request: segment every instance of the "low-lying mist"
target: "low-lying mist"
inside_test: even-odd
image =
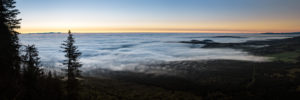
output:
[[[161,63],[173,61],[198,60],[228,59],[233,60],[258,61],[267,61],[269,58],[250,55],[246,52],[238,50],[230,49],[205,49],[201,48],[202,44],[186,44],[178,43],[178,41],[188,41],[194,39],[200,40],[209,39],[219,42],[243,42],[249,40],[261,40],[262,38],[267,39],[285,38],[287,37],[275,37],[270,36],[267,38],[265,36],[254,34],[249,35],[241,34],[228,34],[230,35],[241,36],[244,38],[214,38],[214,36],[223,35],[229,35],[227,34],[75,34],[75,40],[78,47],[82,54],[80,61],[83,65],[82,70],[87,71],[95,69],[107,69],[116,71],[129,70],[133,70],[137,68],[141,69],[144,65]],[[43,66],[51,68],[63,68],[61,63],[65,58],[61,48],[60,49],[61,44],[66,38],[66,34],[28,34],[19,36],[23,45],[30,44],[35,44],[39,51]]]

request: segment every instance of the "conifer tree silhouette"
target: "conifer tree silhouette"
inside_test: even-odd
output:
[[[20,28],[19,24],[21,19],[18,19],[17,16],[19,12],[14,6],[16,2],[13,0],[0,0],[0,69],[1,67],[0,74],[0,99],[3,100],[11,99],[15,99],[19,96],[21,86],[20,81],[20,64],[21,60],[19,54],[19,48],[20,46],[18,40],[18,34],[19,33],[14,30]]]
[[[81,54],[78,49],[77,46],[74,45],[75,41],[72,34],[71,35],[71,31],[69,29],[68,36],[68,37],[66,41],[62,44],[63,52],[67,53],[65,55],[65,57],[68,59],[63,61],[65,62],[63,64],[67,66],[67,69],[65,70],[67,74],[67,87],[68,99],[71,100],[76,100],[78,99],[78,95],[80,84],[78,77],[80,77],[80,72],[79,68],[83,65],[79,63],[79,57]]]
[[[24,83],[23,81],[24,89],[24,93],[23,91],[24,97],[23,99],[30,100],[37,100],[38,94],[38,82],[42,77],[43,74],[41,69],[39,68],[40,66],[40,60],[37,49],[36,48],[34,45],[27,45],[29,46],[25,46],[25,55],[22,55],[22,59],[23,65],[22,63],[23,73],[23,77]]]

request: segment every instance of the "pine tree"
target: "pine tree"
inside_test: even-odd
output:
[[[33,83],[31,85],[37,84],[33,82],[36,82],[40,76],[41,78],[43,74],[41,69],[39,68],[40,66],[40,58],[37,50],[35,46],[36,45],[27,45],[29,46],[24,46],[26,47],[25,50],[25,55],[22,55],[22,60],[23,64],[22,64],[24,80],[27,80]]]
[[[18,34],[19,33],[14,30],[20,28],[19,24],[21,19],[18,19],[17,16],[19,12],[15,7],[15,1],[13,0],[0,0],[0,69],[1,67],[0,74],[0,99],[2,100],[11,99],[15,99],[19,95],[21,86],[20,87],[19,81],[20,83],[20,63],[19,48],[20,46],[18,42]]]
[[[38,95],[38,83],[40,78],[41,80],[43,74],[41,69],[39,68],[40,66],[40,60],[37,49],[36,49],[34,45],[27,45],[25,49],[25,55],[22,56],[22,60],[23,64],[22,68],[23,68],[24,92],[24,98],[22,99],[31,100],[37,99]]]
[[[67,85],[68,99],[70,100],[74,100],[78,99],[79,86],[80,86],[79,80],[76,78],[80,77],[80,72],[79,68],[82,66],[79,62],[79,57],[81,54],[77,48],[78,47],[74,45],[75,41],[72,34],[71,35],[71,31],[68,32],[68,37],[66,41],[62,44],[63,52],[67,53],[65,55],[65,57],[68,59],[63,61],[65,62],[63,64],[67,66],[67,69],[65,70],[67,74]]]

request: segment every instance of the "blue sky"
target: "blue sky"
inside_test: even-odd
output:
[[[195,32],[226,32],[224,31],[233,32],[285,32],[300,31],[300,0],[17,0],[17,7],[21,12],[19,17],[23,19],[21,32],[33,32],[62,31],[68,29],[72,29],[81,32],[158,32],[162,31],[171,32],[175,31],[182,32],[186,31]]]

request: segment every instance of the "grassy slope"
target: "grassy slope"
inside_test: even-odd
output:
[[[293,51],[289,52],[285,52],[272,54],[266,55],[264,56],[272,57],[273,59],[271,60],[276,61],[281,61],[291,63],[297,63],[298,62],[297,58],[300,57],[300,51]]]
[[[277,40],[257,41],[250,41],[242,43],[217,43],[207,44],[202,48],[227,48],[240,49],[248,52],[255,55],[273,57],[274,59],[272,60],[277,61],[281,61],[286,62],[293,63],[297,62],[297,57],[300,57],[300,36],[296,37],[293,37],[293,38]],[[264,45],[269,45],[264,47],[259,48],[251,47],[254,45],[259,45],[257,46]]]

